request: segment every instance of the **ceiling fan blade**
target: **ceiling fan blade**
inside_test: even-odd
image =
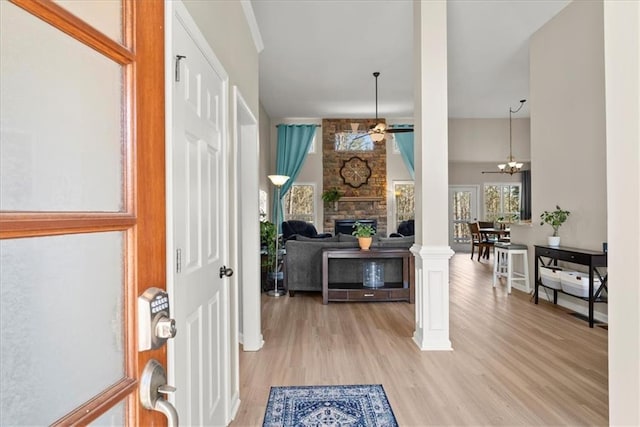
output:
[[[413,128],[388,128],[387,130],[386,128],[386,133],[401,133],[412,132],[414,131]]]

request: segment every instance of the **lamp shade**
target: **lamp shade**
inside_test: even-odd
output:
[[[383,140],[384,138],[384,133],[374,133],[370,135],[372,140],[376,142],[379,142]]]
[[[269,175],[268,177],[275,186],[280,187],[286,183],[289,179],[290,178],[289,176],[281,175]]]

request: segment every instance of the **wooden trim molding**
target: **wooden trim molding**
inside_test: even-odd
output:
[[[10,0],[11,2],[42,20],[56,27],[56,28],[122,65],[126,65],[134,61],[135,54],[125,47],[111,39],[62,7],[49,0]],[[129,38],[125,32],[125,41]]]
[[[123,378],[109,388],[105,390],[99,395],[87,402],[53,423],[52,426],[71,426],[86,425],[97,418],[101,414],[105,412],[124,398],[134,390],[138,383],[135,379],[129,378]]]
[[[65,212],[53,213],[49,212],[39,213],[34,212],[28,213],[10,213],[2,212],[0,216],[0,239],[41,236],[47,236],[91,232],[125,230],[136,224],[136,216],[126,213],[115,213],[111,214],[105,213],[81,212],[77,213]]]

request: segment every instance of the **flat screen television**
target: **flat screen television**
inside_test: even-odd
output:
[[[334,231],[335,236],[339,233],[351,235],[353,231],[353,226],[356,221],[362,224],[366,224],[371,225],[373,229],[377,231],[377,219],[340,219],[339,220],[335,220]]]

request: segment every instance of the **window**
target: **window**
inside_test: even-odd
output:
[[[395,213],[395,221],[396,231],[399,224],[405,220],[414,219],[415,214],[414,181],[394,181],[393,185],[394,187]]]
[[[259,211],[260,221],[265,221],[268,215],[268,206],[267,202],[268,198],[267,192],[263,190],[259,190]]]
[[[285,195],[283,199],[284,213],[285,220],[300,220],[312,223],[315,221],[315,211],[314,207],[315,193],[315,186],[312,184],[293,184],[289,190]]]
[[[318,135],[318,131],[316,131],[316,132],[309,147],[308,154],[314,154],[316,151],[316,143]]]
[[[354,131],[350,132],[336,132],[334,146],[335,151],[374,151],[374,143],[370,135],[368,135],[366,131]]]
[[[521,195],[521,184],[485,184],[484,189],[484,218],[488,221],[494,221],[501,220],[516,221],[520,219]]]

